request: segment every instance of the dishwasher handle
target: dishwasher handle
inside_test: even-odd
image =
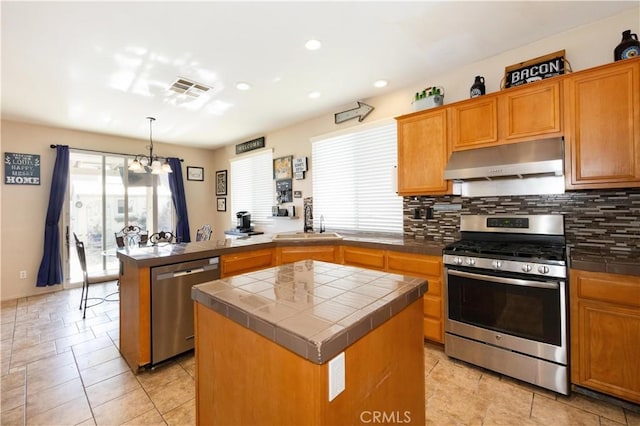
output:
[[[208,265],[180,270],[163,273],[156,276],[156,280],[162,280],[176,278],[189,275],[193,275],[210,271],[218,269],[218,263]]]

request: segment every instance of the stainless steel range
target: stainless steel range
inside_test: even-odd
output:
[[[446,307],[445,336],[445,353],[449,356],[567,395],[569,391],[567,299],[567,272],[563,215],[462,215],[460,224],[461,240],[447,246],[444,251]]]

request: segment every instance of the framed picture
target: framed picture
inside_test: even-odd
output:
[[[187,180],[196,181],[204,181],[204,169],[201,167],[193,167],[187,166]]]
[[[226,198],[217,198],[217,211],[224,212],[226,211]]]
[[[216,171],[215,180],[215,187],[216,195],[227,195],[227,170],[222,170],[220,171]]]
[[[278,180],[285,179],[293,179],[293,156],[285,156],[273,160],[273,171],[274,179]]]

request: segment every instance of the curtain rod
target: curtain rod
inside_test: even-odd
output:
[[[70,149],[81,151],[91,152],[103,154],[117,155],[134,157],[136,156],[135,154],[131,154],[114,152],[95,150],[91,149],[80,148],[76,148],[70,147]],[[52,143],[49,147],[53,149],[57,147],[57,145]],[[177,159],[181,162],[184,162],[184,159],[180,158]]]

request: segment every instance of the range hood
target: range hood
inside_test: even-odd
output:
[[[500,178],[522,178],[530,176],[562,176],[564,170],[563,161],[564,147],[562,138],[558,137],[484,148],[453,152],[445,169],[444,174],[445,179],[458,181],[489,180]]]

